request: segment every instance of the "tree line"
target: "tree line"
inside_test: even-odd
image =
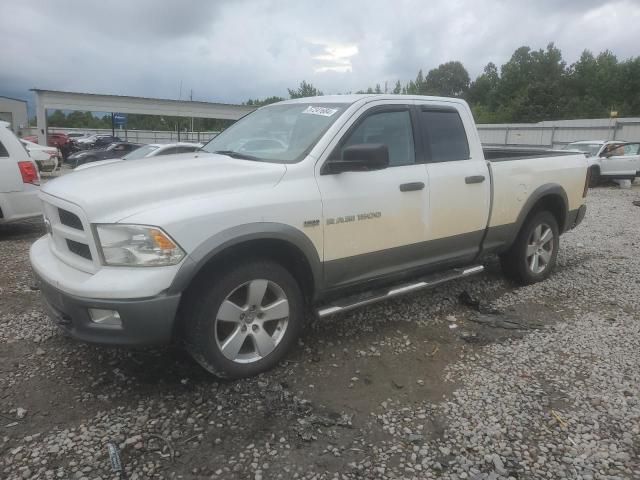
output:
[[[499,68],[491,62],[485,66],[483,72],[473,82],[463,64],[458,61],[450,61],[428,71],[426,76],[420,68],[415,79],[403,84],[398,79],[392,87],[386,84],[383,89],[380,84],[355,93],[381,93],[431,95],[463,98],[469,102],[477,123],[513,123],[553,120],[609,117],[612,111],[617,112],[618,116],[640,116],[640,56],[620,61],[612,52],[607,50],[596,55],[586,49],[578,61],[570,65],[563,60],[561,51],[551,42],[545,49],[533,50],[526,46],[518,48],[507,62]],[[290,98],[296,98],[321,94],[313,85],[303,81],[298,89],[289,89]],[[270,97],[262,100],[248,100],[248,105],[262,105],[283,100],[279,97]]]
[[[473,81],[463,64],[458,61],[446,62],[428,71],[426,76],[420,68],[415,79],[402,84],[399,79],[390,87],[386,82],[383,89],[380,84],[355,93],[381,93],[431,95],[463,98],[469,102],[477,123],[514,123],[553,120],[608,117],[614,110],[619,117],[640,116],[640,56],[620,61],[611,51],[607,50],[596,55],[586,49],[578,61],[570,65],[563,60],[561,51],[551,42],[545,49],[533,50],[526,46],[518,48],[507,62],[499,68],[492,62],[488,63],[481,74]],[[89,112],[64,112],[57,110],[47,116],[51,127],[84,128],[111,128],[111,114],[98,117]],[[181,117],[128,114],[127,129],[158,130],[191,129],[191,119]],[[232,121],[194,118],[194,131],[217,131],[226,128]],[[322,91],[304,80],[297,87],[288,89],[289,98],[299,98],[323,95]],[[272,96],[262,99],[248,99],[244,105],[262,106],[284,100],[284,96]]]

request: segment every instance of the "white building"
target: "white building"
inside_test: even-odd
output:
[[[23,128],[28,127],[27,101],[16,99],[0,96],[0,121],[5,121],[11,123],[11,129],[16,133]]]

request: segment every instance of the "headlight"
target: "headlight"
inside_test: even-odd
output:
[[[184,258],[185,252],[164,232],[159,227],[119,224],[98,224],[96,228],[97,238],[104,264],[114,266],[164,266],[177,264]]]

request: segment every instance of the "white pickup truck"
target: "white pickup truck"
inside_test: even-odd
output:
[[[546,279],[555,265],[560,236],[584,218],[588,162],[583,154],[512,156],[505,150],[486,161],[468,104],[458,99],[392,95],[339,95],[285,101],[256,110],[217,136],[192,157],[143,159],[77,172],[46,183],[41,194],[49,233],[31,246],[30,258],[52,318],[71,335],[87,342],[128,345],[181,341],[197,362],[214,374],[229,377],[251,376],[274,366],[295,343],[309,311],[321,317],[481,272],[483,257],[498,253],[507,274],[525,284]]]

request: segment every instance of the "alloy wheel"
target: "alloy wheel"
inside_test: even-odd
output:
[[[289,322],[289,302],[284,291],[279,285],[272,281],[264,279],[254,279],[237,287],[225,297],[216,314],[214,330],[217,345],[221,352],[227,359],[237,363],[251,363],[262,359],[269,355],[278,346],[284,335]]]

